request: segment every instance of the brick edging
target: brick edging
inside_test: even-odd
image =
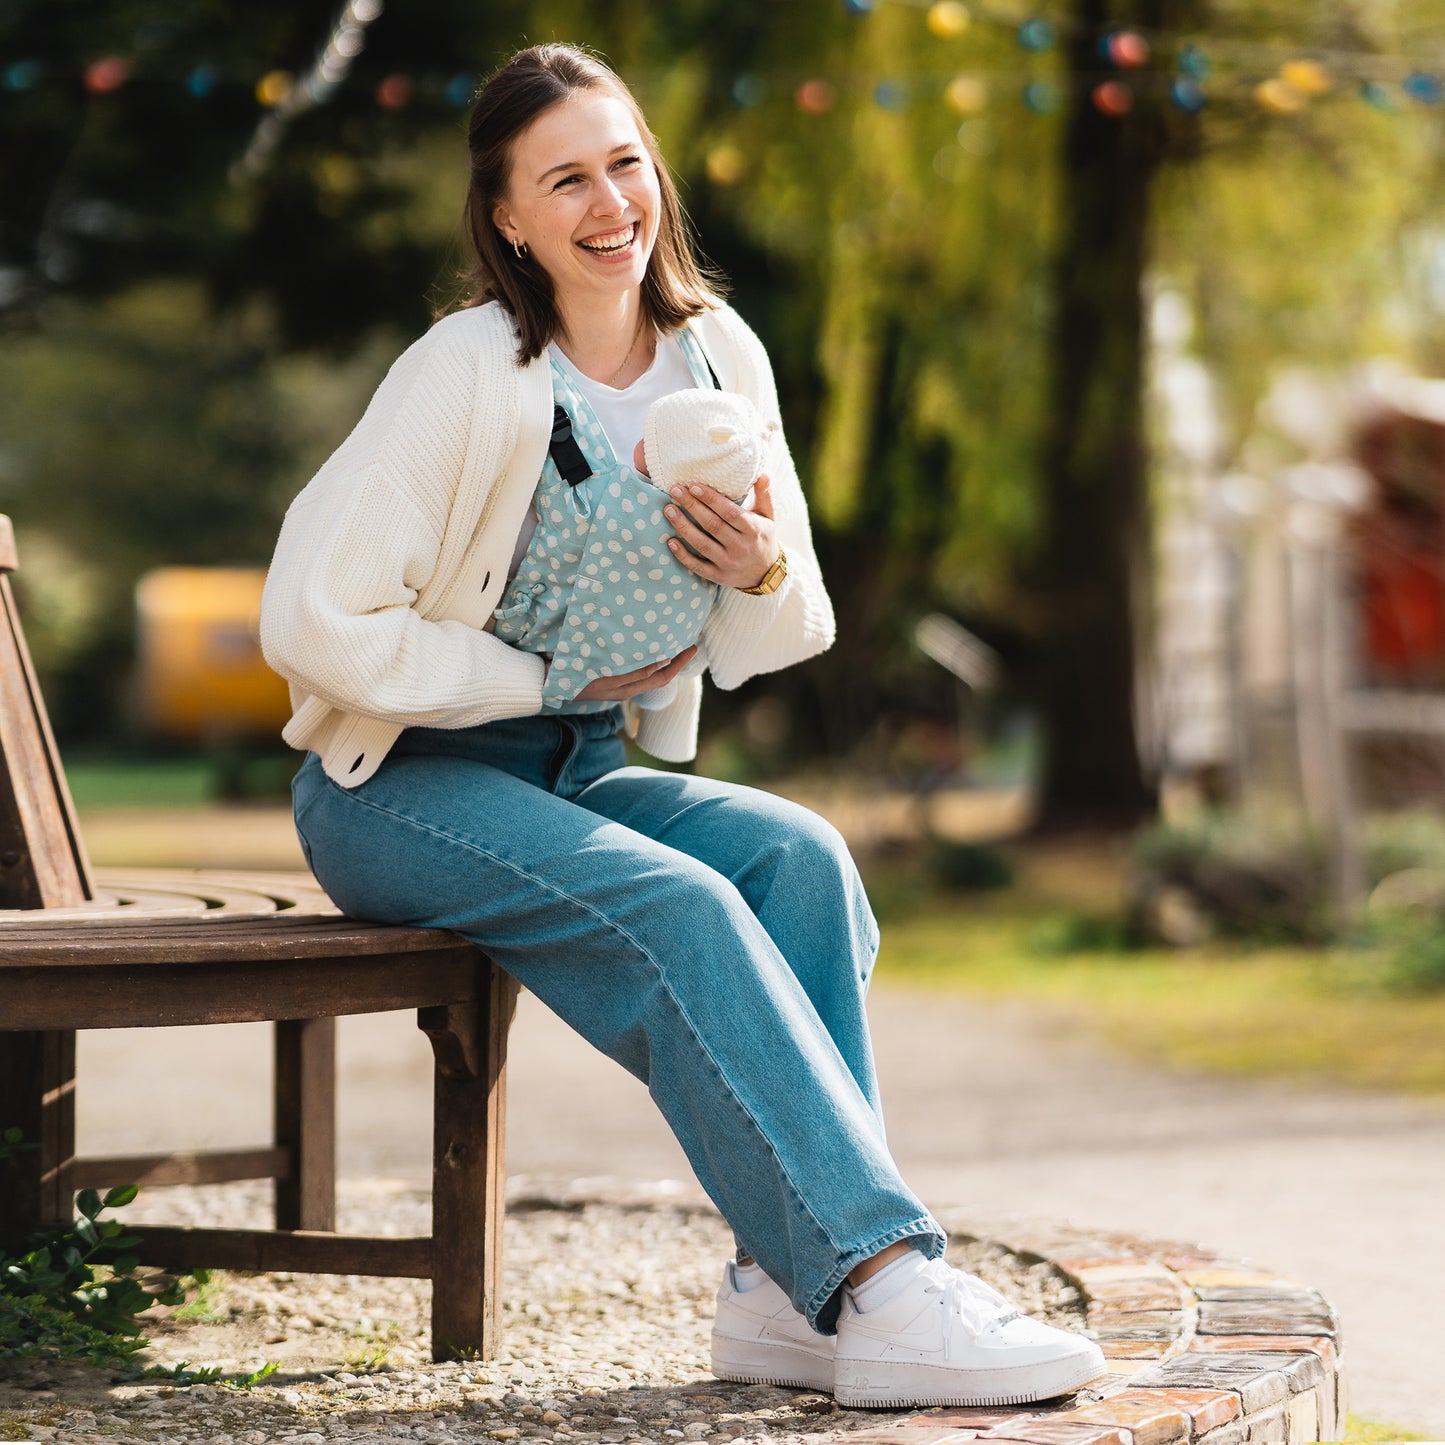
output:
[[[855,1445],[950,1445],[975,1439],[998,1445],[1288,1445],[1343,1439],[1347,1394],[1337,1313],[1319,1292],[1252,1263],[1217,1256],[1203,1247],[1124,1235],[1088,1233],[1054,1225],[1003,1225],[980,1230],[977,1221],[943,1218],[951,1233],[994,1243],[1016,1255],[1048,1263],[1063,1274],[1084,1297],[1088,1327],[1105,1353],[1109,1374],[1088,1389],[1042,1406],[931,1409],[845,1437]]]

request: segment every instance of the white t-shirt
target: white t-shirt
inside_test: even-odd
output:
[[[653,401],[680,390],[696,387],[679,340],[674,336],[659,337],[654,359],[646,372],[625,388],[617,389],[582,374],[554,342],[548,346],[549,356],[557,360],[594,411],[619,462],[630,466],[637,443],[643,436],[645,415]],[[514,578],[537,527],[535,513],[528,509],[515,546],[507,580]]]

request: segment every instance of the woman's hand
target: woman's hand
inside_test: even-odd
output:
[[[758,585],[777,559],[781,549],[777,537],[768,475],[762,474],[754,484],[752,509],[745,509],[710,486],[701,483],[671,488],[674,501],[664,512],[682,540],[668,539],[674,557],[691,572],[706,580],[729,587],[747,589]]]
[[[577,700],[625,701],[641,693],[649,692],[670,682],[697,653],[697,648],[694,644],[670,660],[649,664],[632,672],[594,679],[575,696]]]

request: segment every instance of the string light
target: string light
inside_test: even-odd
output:
[[[708,179],[716,185],[727,187],[736,186],[747,174],[747,158],[740,148],[731,144],[722,144],[709,151],[705,160],[705,167]]]
[[[1207,53],[1198,45],[1191,42],[1184,45],[1179,52],[1176,62],[1176,67],[1180,75],[1196,81],[1206,78],[1212,69],[1212,63]]]
[[[946,40],[958,38],[968,29],[971,19],[968,9],[958,0],[937,0],[927,11],[926,24],[931,34],[940,39]]]
[[[1150,56],[1150,45],[1142,35],[1131,31],[1119,31],[1106,36],[1101,43],[1101,50],[1105,57],[1121,68],[1137,68],[1146,65]]]
[[[1254,97],[1261,108],[1276,114],[1293,114],[1303,109],[1306,103],[1306,97],[1278,76],[1258,83],[1254,90]]]
[[[1097,85],[1092,91],[1091,96],[1094,106],[1100,113],[1112,117],[1121,117],[1132,111],[1134,100],[1133,93],[1125,83],[1115,80],[1110,80]]]
[[[266,72],[255,85],[255,96],[259,104],[268,108],[274,108],[283,104],[293,92],[295,85],[294,77],[288,72],[279,69]]]
[[[1378,82],[1363,82],[1358,90],[1362,101],[1373,108],[1386,113],[1396,113],[1399,109],[1388,87]]]
[[[1016,31],[1016,37],[1019,44],[1025,50],[1038,53],[1050,50],[1055,43],[1055,33],[1052,24],[1042,17],[1034,17],[1022,23]]]
[[[1283,63],[1279,69],[1279,78],[1294,90],[1307,97],[1317,97],[1325,94],[1332,88],[1332,78],[1323,65],[1313,59],[1295,59]]]
[[[394,110],[402,109],[411,101],[414,91],[414,83],[410,77],[403,74],[395,74],[385,77],[376,87],[375,98],[378,105],[385,109]]]
[[[1445,86],[1438,75],[1422,71],[1415,71],[1405,77],[1401,84],[1402,91],[1413,100],[1426,105],[1439,104],[1445,92]]]
[[[23,92],[34,88],[44,76],[44,67],[39,61],[31,60],[15,61],[6,66],[3,72],[3,85],[5,89],[14,92]]]
[[[1205,108],[1207,101],[1203,88],[1195,81],[1186,77],[1180,77],[1173,81],[1170,88],[1170,100],[1177,108],[1190,114],[1197,114]]]
[[[958,75],[949,80],[944,93],[945,104],[956,114],[967,117],[979,114],[986,108],[988,100],[988,89],[985,80],[973,75]]]
[[[1135,108],[1140,94],[1162,92],[1176,109],[1195,115],[1207,108],[1219,72],[1223,94],[1248,95],[1261,110],[1277,116],[1295,116],[1321,97],[1344,94],[1383,114],[1399,114],[1407,101],[1428,108],[1445,103],[1445,73],[1422,67],[1411,57],[1331,50],[1292,55],[1279,43],[1119,29],[1090,38],[1104,62],[1122,72],[1157,66],[1159,89],[1146,92],[1118,77],[1082,75],[1093,105],[1102,114],[1121,118]],[[302,111],[328,101],[342,85],[366,44],[366,28],[382,14],[384,0],[345,0],[325,46],[308,72],[297,75],[277,67],[251,82],[204,60],[170,76],[193,100],[204,100],[223,86],[247,85],[265,112],[233,176],[254,175],[266,165],[286,125]],[[953,42],[980,22],[1006,28],[1022,51],[1040,55],[1058,48],[1060,30],[1049,14],[1025,11],[1022,20],[991,9],[990,0],[886,0],[918,11],[928,35],[941,42]],[[800,113],[823,116],[838,105],[837,82],[821,76],[788,80],[775,75],[748,71],[731,80],[728,91],[735,105],[748,110],[789,94]],[[394,73],[375,84],[371,98],[380,109],[401,110],[425,94],[462,109],[476,97],[477,77],[464,73],[433,78]],[[941,96],[936,71],[850,82],[884,111],[902,111],[913,99]],[[113,94],[132,83],[135,61],[113,53],[77,67],[84,90],[97,97]],[[985,75],[956,73],[941,84],[942,105],[964,119],[981,113],[991,101]],[[21,94],[63,77],[39,58],[20,57],[0,66],[0,93]],[[176,27],[143,26],[132,39],[149,89],[168,78],[157,64]],[[1024,74],[1019,95],[1026,109],[1042,115],[1058,110],[1062,96],[1056,80]],[[839,0],[847,12],[863,18],[883,0]]]
[[[1030,81],[1023,87],[1022,98],[1024,105],[1032,112],[1042,115],[1051,114],[1058,109],[1059,99],[1057,88],[1047,81]]]
[[[736,78],[731,87],[731,95],[736,104],[744,108],[753,108],[763,103],[767,96],[767,84],[762,78],[749,72]]]
[[[832,109],[835,99],[833,88],[825,79],[814,78],[805,81],[797,88],[794,99],[797,109],[805,114],[823,115]]]
[[[908,92],[906,87],[897,81],[884,81],[875,86],[873,94],[874,103],[881,109],[894,112],[904,110],[908,101]]]
[[[212,65],[203,63],[194,67],[188,74],[184,83],[187,93],[195,99],[204,99],[210,95],[215,88],[219,77],[216,68]]]
[[[130,62],[119,56],[107,56],[91,63],[84,69],[83,82],[86,91],[96,95],[111,94],[121,89],[132,75]]]

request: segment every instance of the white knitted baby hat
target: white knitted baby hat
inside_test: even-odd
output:
[[[705,389],[679,391],[658,399],[649,407],[644,423],[644,452],[651,482],[664,491],[677,484],[707,483],[734,501],[741,502],[765,465],[769,442],[777,427],[775,423],[765,423],[750,400],[741,394]]]

